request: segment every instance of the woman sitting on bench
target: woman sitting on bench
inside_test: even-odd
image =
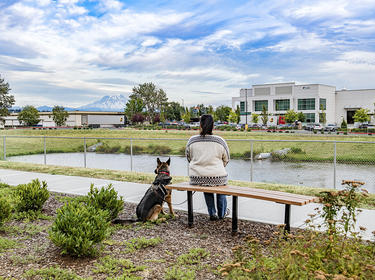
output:
[[[225,140],[219,136],[213,135],[212,134],[214,123],[212,116],[207,114],[201,116],[200,123],[200,135],[192,136],[189,140],[186,147],[186,154],[189,165],[189,176],[191,185],[212,186],[219,186],[226,185],[228,180],[228,175],[225,168],[230,159],[228,146]],[[228,213],[226,195],[221,194],[217,194],[217,215],[216,212],[214,198],[214,194],[210,193],[204,193],[204,195],[211,221],[222,219],[229,214]]]

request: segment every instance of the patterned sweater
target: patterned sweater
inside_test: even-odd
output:
[[[225,167],[229,161],[230,157],[229,153],[229,149],[225,140],[219,136],[213,135],[209,135],[203,136],[198,135],[190,137],[186,147],[186,154],[189,165],[189,170],[190,184],[195,185],[213,186],[222,185],[226,185],[228,180],[228,175],[225,169]]]

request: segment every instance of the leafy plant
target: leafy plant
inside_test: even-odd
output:
[[[40,211],[45,203],[49,197],[49,193],[47,189],[47,183],[44,181],[42,181],[42,186],[38,179],[34,179],[31,183],[18,185],[17,188],[16,193],[18,200],[17,209],[19,212],[36,211]]]
[[[98,188],[94,188],[94,184],[91,184],[90,191],[87,196],[87,203],[98,209],[105,210],[109,212],[109,220],[113,220],[113,219],[117,218],[118,214],[123,210],[124,204],[123,198],[121,196],[118,200],[118,194],[110,183],[107,187],[103,187],[99,190]]]
[[[0,197],[0,228],[4,223],[4,222],[8,220],[11,214],[12,208],[10,203],[6,198]]]
[[[274,237],[262,242],[252,235],[248,237],[245,245],[233,247],[234,260],[222,266],[219,270],[220,274],[229,279],[359,279],[373,279],[375,268],[374,254],[375,250],[375,243],[370,241],[364,242],[358,233],[354,231],[354,226],[358,209],[359,198],[367,193],[360,193],[360,188],[364,183],[353,181],[342,181],[346,189],[339,191],[324,192],[320,195],[323,206],[322,210],[317,209],[316,214],[310,214],[310,218],[306,220],[307,230],[299,230],[285,237],[283,226],[280,226],[278,231],[274,231]],[[315,221],[319,218],[323,218],[323,225]],[[349,233],[352,238],[347,238]],[[360,227],[361,231],[365,229]]]
[[[201,260],[209,256],[209,254],[205,249],[201,248],[192,248],[188,253],[181,255],[177,258],[177,263],[181,265],[191,265],[198,264],[202,261]]]
[[[0,237],[0,253],[1,253],[9,249],[11,249],[17,247],[17,242],[13,240],[6,238]]]
[[[57,210],[57,216],[49,232],[49,237],[53,243],[62,249],[62,253],[78,257],[85,256],[93,256],[98,250],[97,245],[108,236],[109,220],[109,212],[104,210],[98,209],[93,206],[75,201],[65,204],[64,206]]]

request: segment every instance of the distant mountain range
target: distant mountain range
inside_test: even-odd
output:
[[[116,112],[120,112],[124,111],[125,106],[128,100],[124,95],[116,95],[114,96],[105,96],[98,100],[92,103],[78,107],[79,108],[64,107],[66,111],[103,111]],[[38,111],[43,112],[48,112],[52,111],[53,107],[47,106],[38,106],[40,107],[36,107]],[[14,111],[18,111],[22,110],[22,107],[16,106],[14,106],[9,110]]]

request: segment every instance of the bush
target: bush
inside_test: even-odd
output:
[[[57,210],[57,216],[49,232],[49,237],[53,243],[62,249],[62,254],[67,254],[78,257],[85,256],[91,256],[96,254],[98,250],[98,246],[97,245],[107,237],[109,232],[109,212],[98,209],[90,205],[86,205],[77,201],[73,201],[64,205],[64,206]]]
[[[11,210],[12,210],[10,203],[6,198],[2,197],[0,197],[0,227],[3,225],[6,220],[8,220],[11,214]]]
[[[118,214],[123,210],[124,204],[123,198],[117,199],[118,193],[113,188],[112,184],[108,184],[107,188],[103,187],[99,190],[98,188],[94,188],[94,184],[91,184],[90,191],[87,196],[87,203],[91,206],[95,207],[95,208],[108,211],[109,215],[109,220],[113,220],[113,219],[117,218]]]
[[[172,151],[170,147],[161,145],[149,145],[147,148],[147,150],[150,154],[165,155],[169,154]]]
[[[296,154],[304,154],[306,153],[302,148],[298,147],[291,147],[290,152]]]
[[[47,183],[43,180],[41,185],[39,180],[35,178],[31,183],[18,185],[17,187],[16,194],[18,198],[17,209],[19,212],[36,211],[40,211],[45,203],[49,197],[49,193],[47,189]]]

